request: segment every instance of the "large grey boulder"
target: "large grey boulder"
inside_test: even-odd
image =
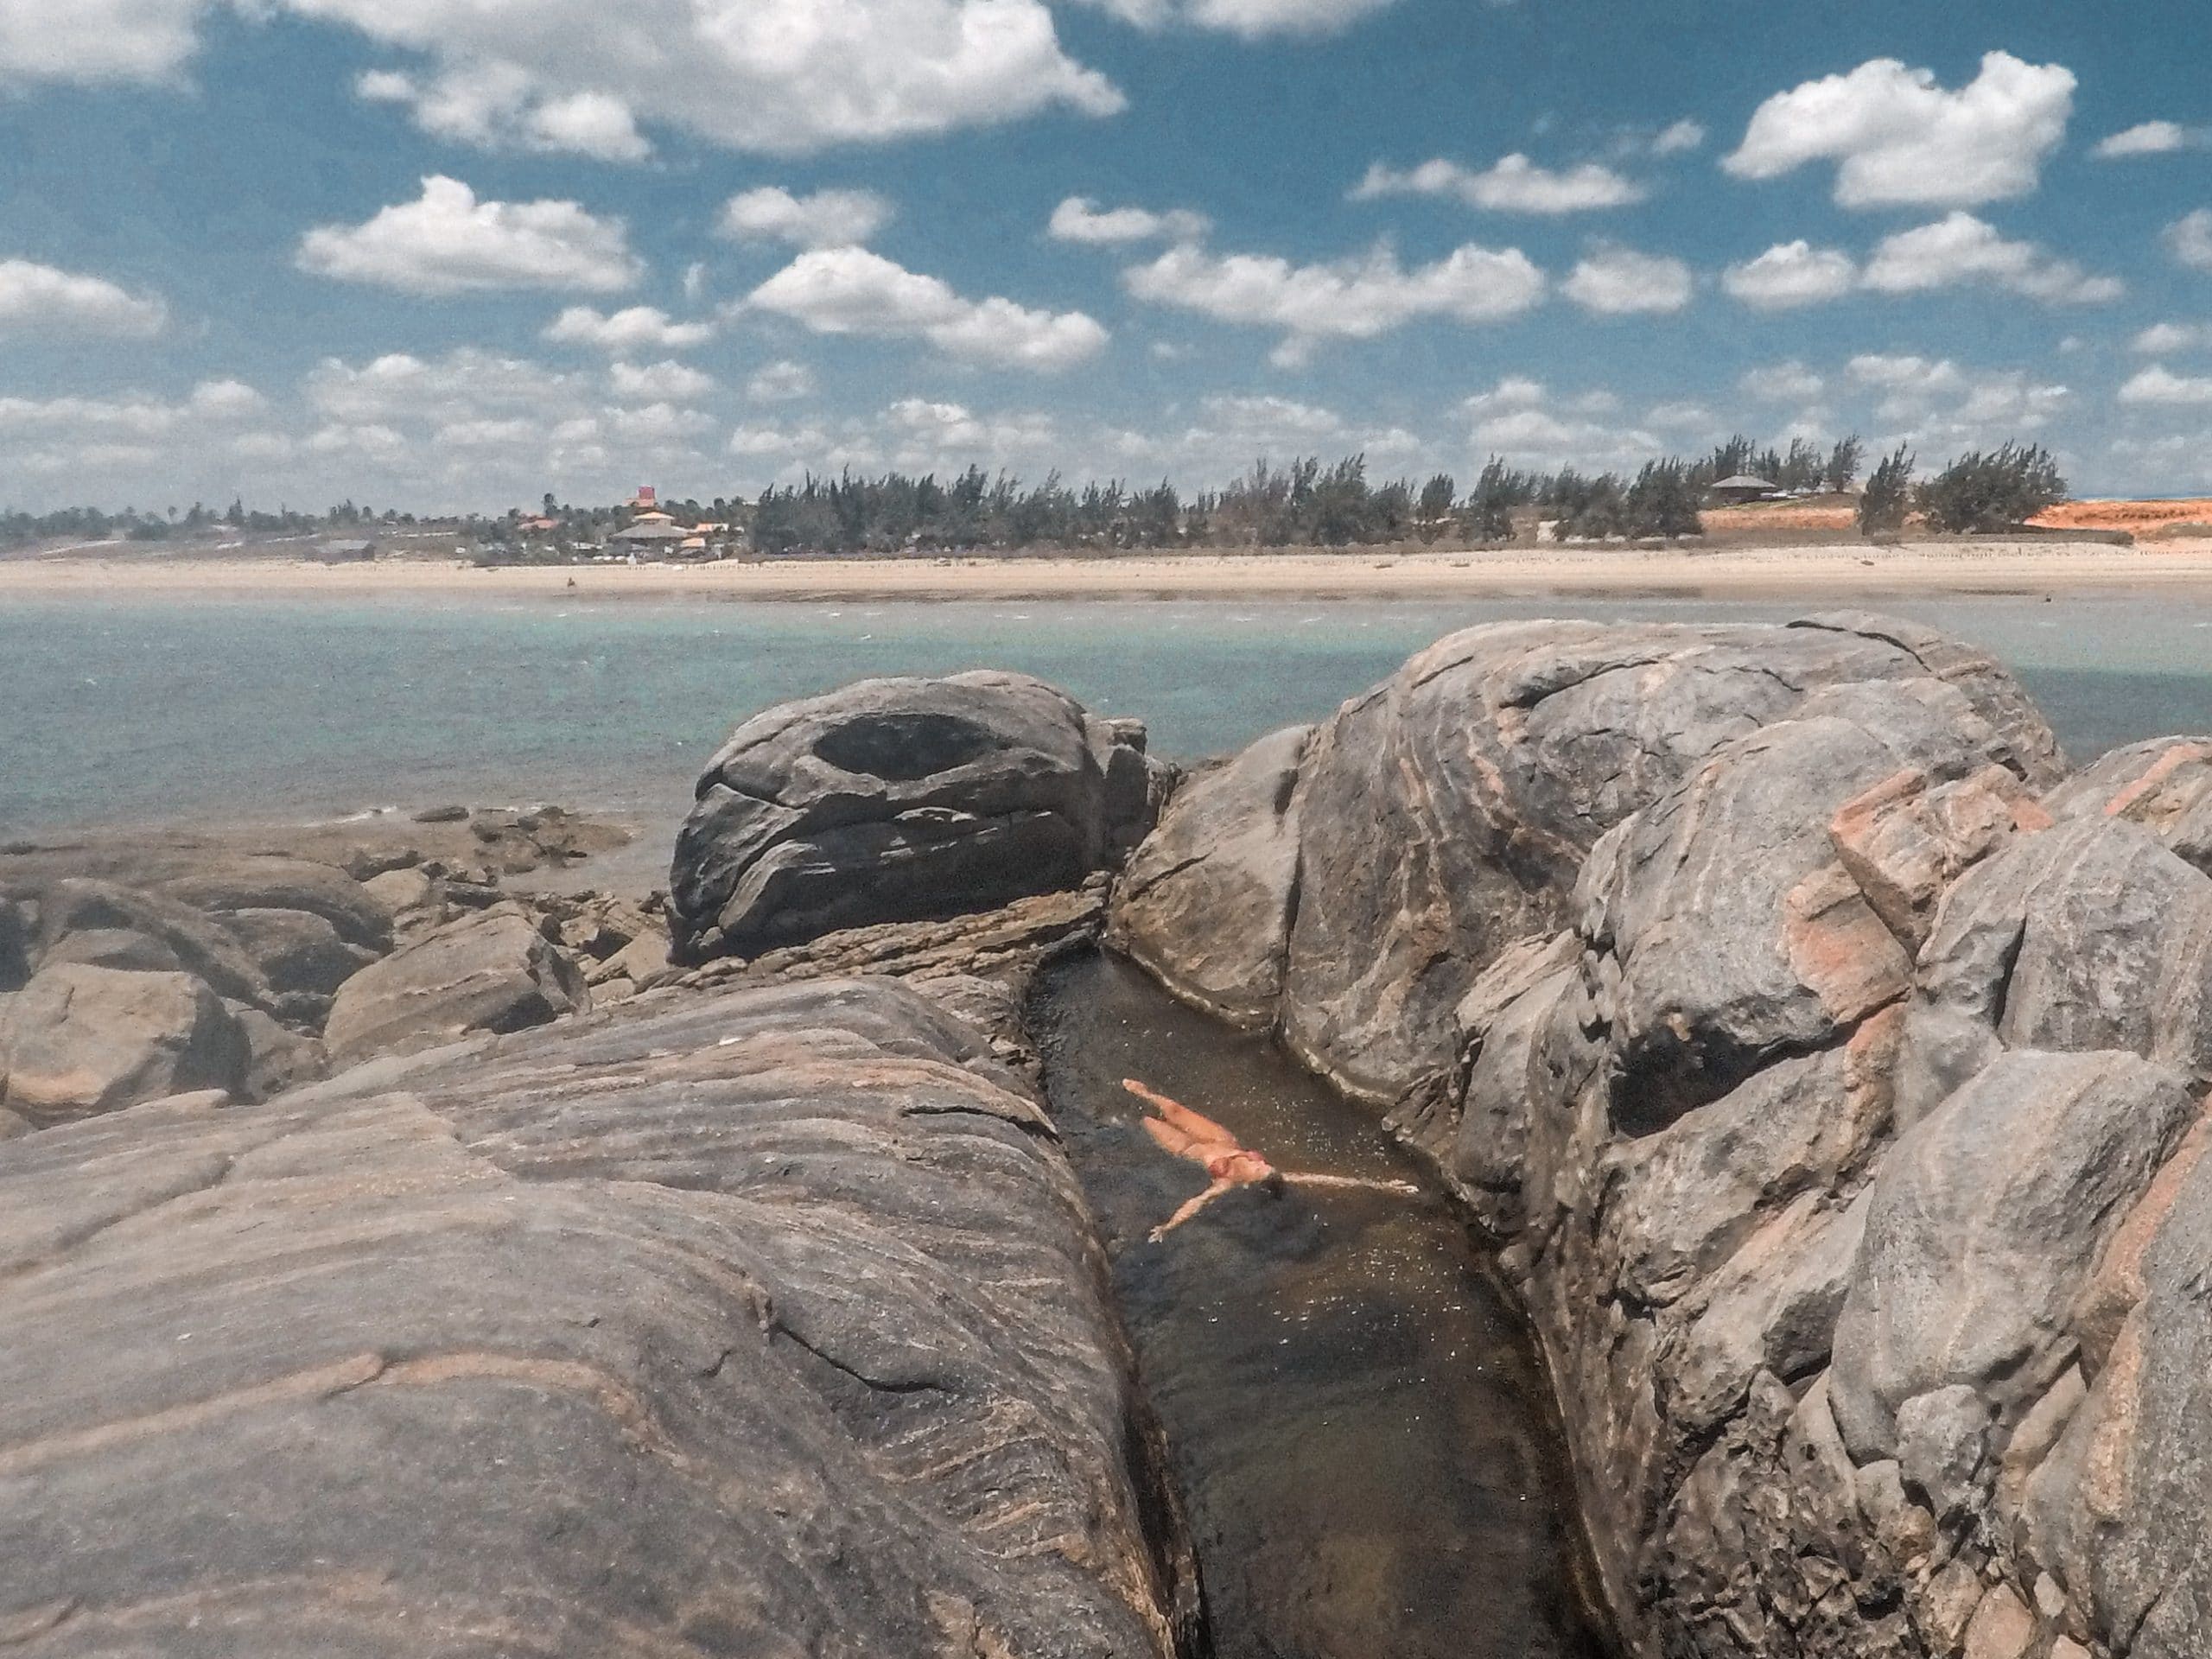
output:
[[[391,948],[392,915],[352,876],[334,866],[287,855],[270,854],[206,857],[149,885],[194,908],[213,912],[270,910],[304,912],[323,918],[346,943],[378,954]]]
[[[1897,1140],[1873,1185],[1865,1238],[1837,1331],[1829,1396],[1847,1445],[1862,1462],[1898,1455],[1899,1414],[1912,1399],[1959,1385],[1974,1388],[1993,1420],[2009,1426],[2041,1396],[2076,1356],[2069,1317],[2104,1246],[2174,1149],[2198,1109],[2183,1077],[2127,1052],[2050,1053],[2017,1049],[2002,1054],[1951,1099]]]
[[[64,878],[44,887],[40,897],[41,961],[57,955],[66,962],[73,955],[63,949],[71,938],[84,934],[128,934],[155,942],[174,958],[172,965],[203,979],[222,996],[257,1004],[266,1002],[272,993],[257,964],[233,935],[199,909],[166,894],[92,878]],[[86,958],[93,960],[105,947],[97,940]]]
[[[525,1029],[588,1007],[590,999],[580,970],[517,909],[487,912],[440,931],[357,972],[338,987],[322,1035],[332,1060],[342,1066],[377,1053],[404,1052],[439,1046],[475,1032],[505,1033]]]
[[[1148,967],[1183,997],[1232,1024],[1264,1026],[1273,1021],[1281,993],[1288,933],[1297,896],[1300,841],[1296,791],[1300,768],[1313,728],[1296,726],[1262,738],[1236,756],[1184,781],[1123,875],[1114,912],[1113,944]]]
[[[2040,789],[2061,775],[2056,741],[2015,683],[1989,658],[1930,631],[1870,615],[1838,613],[1783,627],[1528,622],[1478,626],[1431,646],[1383,686],[1348,703],[1304,746],[1295,795],[1297,860],[1286,925],[1274,905],[1250,903],[1251,881],[1197,882],[1166,916],[1126,924],[1144,959],[1171,984],[1205,985],[1197,957],[1286,964],[1275,1018],[1295,1051],[1353,1093],[1385,1102],[1451,1069],[1458,1040],[1454,1007],[1505,946],[1567,925],[1580,865],[1605,831],[1670,792],[1719,747],[1786,718],[1822,688],[1893,681],[1948,688],[1980,723],[1985,755]],[[1254,766],[1217,769],[1179,790],[1177,813],[1236,822],[1263,848],[1281,832],[1282,810],[1253,785]]]
[[[50,1123],[113,1111],[163,1096],[207,1090],[237,1091],[244,1084],[248,1046],[233,1018],[207,984],[185,973],[130,971],[78,963],[63,963],[43,969],[7,1001],[0,1041],[0,1104],[34,1123]]]
[[[1167,774],[1145,755],[1141,725],[1095,719],[1064,693],[1027,676],[980,671],[938,679],[877,679],[772,709],[743,723],[708,765],[677,842],[670,883],[678,955],[747,954],[873,923],[944,918],[1078,884],[1093,871],[1116,867],[1150,829]]]
[[[883,982],[829,982],[632,1009],[416,1060],[387,1060],[259,1107],[165,1103],[9,1142],[0,1168],[0,1632],[27,1659],[132,1652],[208,1659],[301,1654],[485,1659],[504,1655],[997,1656],[1001,1659],[1167,1659],[1194,1601],[1145,1532],[1151,1514],[1172,1547],[1173,1504],[1160,1487],[1080,1192],[1038,1105],[969,1033],[918,995]]]

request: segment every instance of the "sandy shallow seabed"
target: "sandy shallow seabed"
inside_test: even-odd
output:
[[[737,600],[995,598],[1491,595],[1573,594],[1668,594],[1726,598],[2145,589],[2212,593],[2212,539],[2128,548],[2098,543],[2031,542],[1847,546],[1727,547],[1694,551],[1612,549],[1517,549],[1498,553],[1362,550],[1347,552],[1158,555],[1114,558],[869,559],[735,562],[713,565],[537,567],[486,570],[459,563],[399,562],[334,568],[305,561],[132,561],[74,558],[0,562],[0,600],[175,595],[223,598],[346,597],[661,599],[693,595]]]

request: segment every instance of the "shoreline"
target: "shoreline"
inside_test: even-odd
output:
[[[1703,550],[1558,548],[1446,551],[1377,549],[1137,555],[1113,557],[1025,556],[747,561],[699,565],[501,567],[429,561],[332,566],[305,560],[52,559],[0,561],[0,600],[404,598],[605,601],[698,598],[735,601],[1052,600],[1637,596],[1783,599],[1818,594],[2027,594],[2107,589],[2212,594],[2212,539],[2123,548],[2102,542],[2040,541],[1732,546]]]

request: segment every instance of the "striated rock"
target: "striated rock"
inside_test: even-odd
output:
[[[410,1052],[447,1043],[474,1032],[512,1032],[543,1024],[589,1007],[589,995],[577,969],[518,909],[488,912],[440,931],[356,973],[338,988],[322,1038],[334,1061],[344,1066],[375,1053]]]
[[[264,1100],[292,1086],[321,1077],[327,1070],[327,1055],[321,1040],[289,1029],[270,1015],[251,1007],[233,1007],[232,1011],[246,1047],[246,1059],[239,1092],[248,1099]]]
[[[2212,739],[2171,737],[2132,745],[2111,752],[2050,792],[2045,805],[2061,818],[2105,818],[2123,820],[2143,826],[2187,862],[2212,874]]]
[[[4,1104],[10,1111],[35,1123],[50,1123],[109,1112],[163,1096],[207,1089],[237,1090],[243,1084],[246,1061],[245,1042],[224,1004],[205,983],[186,974],[127,971],[73,963],[41,969],[8,1003],[0,1047],[6,1054]]]
[[[880,679],[771,709],[744,723],[709,764],[677,844],[671,875],[671,913],[679,957],[750,954],[877,922],[938,919],[1075,885],[1092,872],[1116,866],[1150,827],[1166,775],[1144,756],[1141,726],[1095,720],[1064,693],[1026,676],[978,671],[939,680]]]
[[[325,917],[308,911],[243,908],[222,913],[222,924],[238,938],[274,992],[331,995],[355,973],[378,959],[378,953],[347,943]]]
[[[36,1659],[127,1650],[201,1659],[306,1652],[483,1659],[513,1654],[946,1655],[1162,1659],[1195,1635],[1194,1590],[1144,1433],[1081,1196],[1038,1106],[963,1029],[917,995],[883,983],[825,982],[666,1002],[416,1059],[387,1060],[268,1104],[217,1112],[180,1101],[29,1137],[0,1166],[0,1616],[13,1649]]]
[[[2018,776],[1994,763],[1965,779],[1938,784],[1916,768],[1903,770],[1845,804],[1829,826],[1838,860],[1875,912],[1910,952],[1916,953],[1928,938],[1936,902],[1965,870],[1998,849],[2011,835],[2050,828],[2053,820],[2031,797]]]
[[[2017,685],[1988,658],[1922,628],[1865,615],[1838,613],[1783,628],[1538,622],[1489,625],[1457,634],[1418,655],[1385,686],[1351,702],[1306,742],[1299,766],[1294,826],[1278,827],[1277,797],[1226,769],[1192,786],[1222,793],[1221,817],[1239,817],[1259,847],[1294,832],[1300,846],[1288,927],[1278,931],[1272,904],[1188,905],[1172,931],[1163,916],[1129,928],[1145,961],[1170,984],[1205,988],[1194,958],[1286,964],[1277,1020],[1300,1057],[1357,1095],[1384,1103],[1451,1071],[1459,1045],[1454,1007],[1498,953],[1520,938],[1555,932],[1572,919],[1570,896],[1589,851],[1606,831],[1670,792],[1719,747],[1789,716],[1823,688],[1904,682],[1943,690],[1946,708],[1965,707],[1978,723],[1980,763],[1997,761],[2039,789],[2060,775],[2056,742]]]
[[[1112,941],[1190,1001],[1236,1026],[1271,1024],[1281,994],[1288,934],[1296,901],[1300,837],[1295,792],[1300,765],[1313,728],[1296,726],[1263,738],[1230,760],[1198,772],[1180,783],[1153,835],[1128,864],[1115,906]]]

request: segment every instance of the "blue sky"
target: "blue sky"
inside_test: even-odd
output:
[[[493,22],[452,0],[11,0],[0,13],[0,505],[276,502],[498,509],[541,494],[602,499],[643,482],[708,498],[828,467],[986,466],[1214,483],[1258,457],[1365,450],[1378,472],[1471,475],[1492,451],[1530,465],[1619,466],[1742,430],[1913,442],[1925,460],[2016,435],[2050,443],[2085,492],[2212,489],[2212,10],[2176,3],[1757,5],[1718,0],[507,0]]]

